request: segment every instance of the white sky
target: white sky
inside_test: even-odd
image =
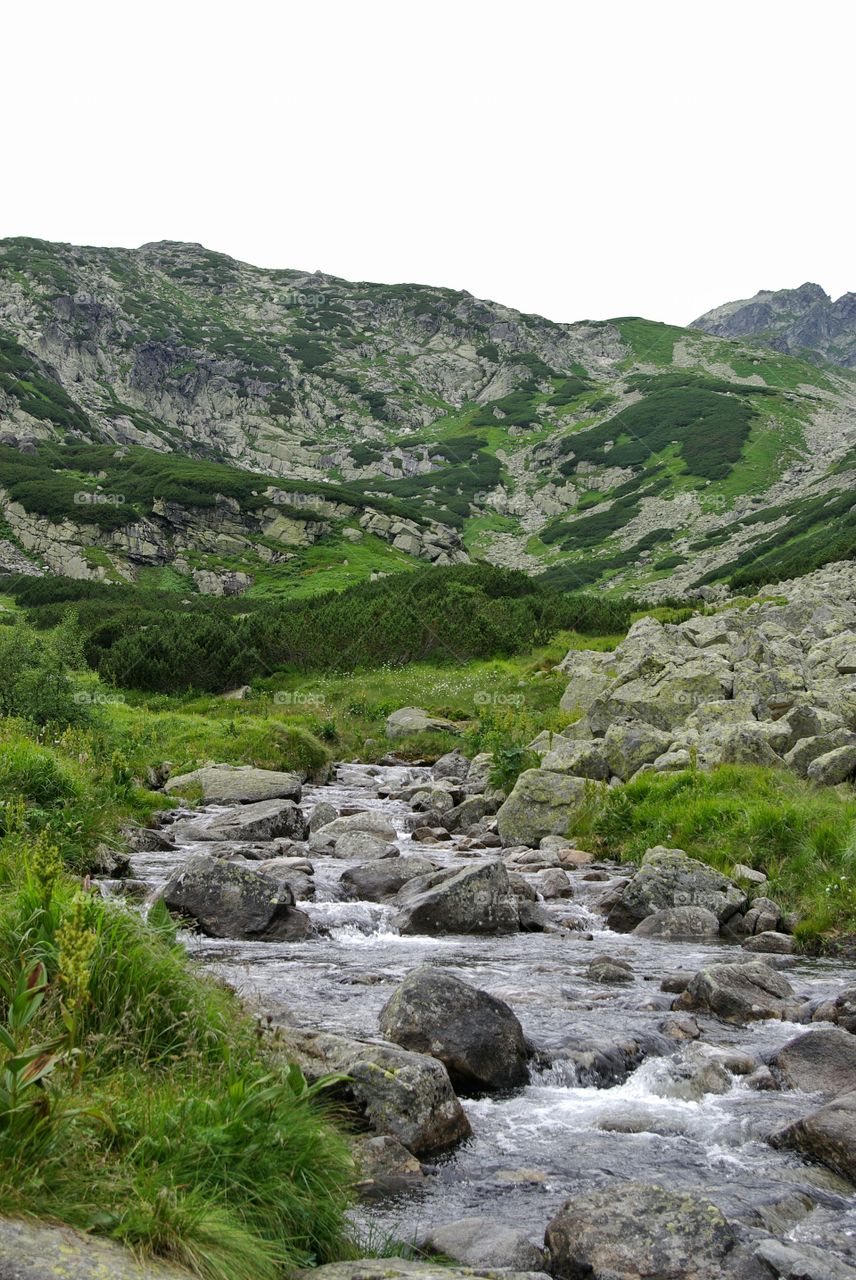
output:
[[[259,265],[319,269],[352,279],[441,283],[562,321],[629,314],[683,323],[719,302],[814,279],[835,296],[856,288],[853,199],[856,6],[849,2],[773,0],[590,0],[586,3],[387,0],[217,3],[186,0],[132,4],[48,0],[39,5],[5,4],[2,20],[0,235],[29,235],[78,243],[134,246],[155,239],[193,240]]]

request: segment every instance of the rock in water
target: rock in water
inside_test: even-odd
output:
[[[393,1136],[412,1152],[419,1155],[448,1148],[471,1133],[469,1122],[453,1090],[445,1067],[437,1059],[387,1044],[354,1040],[334,1034],[307,1032],[288,1027],[287,1048],[310,1080],[332,1073],[347,1076],[340,1091],[364,1117],[376,1132]]]
[[[240,806],[217,816],[213,819],[179,825],[178,837],[199,841],[268,841],[284,837],[300,840],[307,839],[308,825],[305,815],[294,801],[286,800],[269,800]]]
[[[568,834],[592,784],[585,779],[543,769],[531,769],[520,774],[512,791],[497,813],[498,830],[504,846],[525,845],[536,848],[542,837],[553,834],[563,836]]]
[[[788,1042],[771,1060],[770,1064],[786,1086],[793,1089],[826,1094],[833,1098],[856,1090],[856,1037],[838,1027],[824,1027],[809,1031]]]
[[[380,1013],[379,1026],[384,1036],[405,1048],[437,1058],[444,1064],[455,1087],[461,1089],[501,1089],[521,1085],[527,1078],[527,1049],[522,1027],[511,1009],[506,1003],[444,971],[430,966],[424,966],[407,975]]]
[[[496,1267],[520,1270],[541,1270],[544,1265],[544,1251],[534,1245],[523,1232],[486,1217],[470,1217],[443,1224],[433,1228],[419,1241],[419,1249],[424,1252],[439,1254],[461,1264],[474,1268]]]
[[[657,911],[640,922],[633,931],[638,936],[662,938],[669,940],[704,938],[715,938],[719,936],[719,922],[715,914],[703,907],[675,907]]]
[[[770,1140],[773,1146],[796,1149],[809,1158],[817,1160],[851,1181],[856,1181],[856,1090],[843,1095],[774,1135]]]
[[[294,893],[285,881],[272,879],[254,868],[203,854],[195,854],[169,878],[162,892],[163,901],[170,911],[195,921],[201,931],[211,937],[272,941],[296,941],[310,936],[314,930],[307,915],[294,906]]]
[[[715,1205],[696,1196],[668,1191],[654,1185],[631,1182],[572,1197],[548,1225],[545,1242],[550,1254],[552,1275],[559,1280],[720,1280],[753,1275],[747,1270],[741,1270],[749,1260],[739,1247],[737,1237]],[[759,1269],[754,1275],[760,1277],[765,1273]]]
[[[259,769],[247,766],[235,766],[221,764],[204,767],[169,779],[163,789],[168,793],[182,794],[200,787],[204,803],[225,804],[251,803],[274,799],[288,799],[297,802],[301,799],[301,781],[295,773]]]
[[[756,1020],[793,1018],[797,1016],[798,1004],[793,989],[786,979],[769,965],[758,960],[744,964],[713,965],[697,973],[673,1005],[674,1009],[708,1010],[727,1022],[742,1023]]]
[[[656,847],[647,851],[640,868],[611,909],[607,918],[607,926],[620,932],[632,931],[643,920],[659,911],[680,907],[700,907],[713,913],[721,924],[749,905],[747,895],[730,881],[728,877],[703,863],[688,856],[683,850]]]
[[[518,903],[510,884],[506,867],[500,860],[488,862],[456,872],[407,901],[392,922],[402,934],[445,934],[449,933],[500,934],[519,931],[520,923]]]
[[[432,874],[435,869],[432,863],[417,857],[399,857],[369,861],[348,869],[338,879],[346,896],[352,900],[382,902],[393,898],[405,883],[420,876]]]

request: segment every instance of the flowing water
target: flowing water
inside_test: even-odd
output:
[[[360,1211],[378,1231],[409,1239],[430,1226],[475,1213],[517,1225],[538,1241],[549,1218],[574,1191],[633,1178],[705,1194],[729,1216],[764,1236],[793,1237],[832,1249],[856,1266],[856,1203],[851,1186],[827,1170],[767,1145],[766,1137],[820,1101],[799,1092],[759,1091],[746,1085],[746,1073],[732,1074],[727,1092],[696,1095],[688,1078],[699,1049],[664,1036],[659,1029],[674,997],[659,990],[664,974],[695,971],[734,945],[660,941],[607,931],[592,903],[610,884],[583,879],[590,867],[571,874],[575,898],[545,904],[552,923],[572,925],[573,932],[525,933],[496,938],[398,936],[390,906],[341,900],[337,880],[350,862],[314,855],[316,900],[299,904],[324,931],[320,937],[298,944],[246,943],[186,936],[189,950],[274,1019],[362,1038],[376,1036],[378,1013],[404,975],[424,962],[436,963],[510,1003],[538,1054],[529,1085],[512,1093],[463,1100],[473,1128],[473,1138],[432,1162],[432,1173],[417,1190]],[[332,784],[305,790],[304,806],[327,800],[340,809],[373,808],[387,813],[400,831],[400,851],[456,866],[492,853],[459,854],[452,843],[421,845],[404,832],[407,805],[377,796],[428,777],[429,769],[341,765]],[[734,1028],[699,1016],[703,1044],[760,1059],[807,1028],[773,1021]],[[856,970],[838,962],[800,958],[792,962],[786,975],[800,996],[820,998],[856,983]],[[633,982],[615,987],[592,983],[585,972],[592,957],[604,952],[626,959],[633,969]],[[155,885],[193,850],[208,845],[134,856],[133,874]],[[621,869],[605,866],[605,874],[614,878]]]

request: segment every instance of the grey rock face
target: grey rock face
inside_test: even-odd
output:
[[[753,298],[731,302],[715,308],[693,321],[690,327],[719,336],[731,338],[753,338],[778,350],[804,356],[809,351],[818,359],[847,367],[856,365],[856,294],[849,293],[834,301],[818,284],[806,283],[798,288],[759,292]]]
[[[297,941],[312,934],[312,926],[308,917],[294,906],[294,896],[287,882],[272,879],[252,867],[197,853],[170,877],[161,894],[169,910],[193,920],[202,932],[213,937],[271,941]]]
[[[799,1121],[778,1132],[771,1140],[774,1146],[796,1149],[809,1158],[819,1161],[851,1181],[856,1181],[856,1090],[842,1095]]]
[[[713,912],[703,907],[690,906],[669,908],[655,912],[641,921],[633,931],[637,935],[647,937],[656,937],[672,940],[700,938],[714,938],[719,936],[720,927],[718,918]]]
[[[706,1010],[717,1015],[724,1021],[738,1023],[767,1019],[788,1019],[796,1016],[798,1005],[793,989],[788,981],[768,964],[754,961],[744,964],[730,964],[712,965],[696,974],[674,1004],[674,1009]]]
[[[745,1262],[734,1233],[717,1207],[695,1196],[667,1191],[657,1186],[631,1182],[622,1184],[618,1195],[613,1187],[572,1197],[549,1224],[544,1241],[550,1254],[552,1274],[559,1280],[688,1280],[719,1280],[751,1274],[739,1269]]]
[[[836,748],[815,758],[807,767],[807,777],[812,781],[822,785],[832,786],[852,779],[856,774],[856,745],[845,745]]]
[[[856,1091],[856,1037],[839,1027],[818,1027],[790,1041],[771,1059],[770,1064],[786,1087],[811,1093],[816,1092],[833,1097]]]
[[[699,907],[712,913],[721,924],[748,905],[747,895],[721,873],[689,856],[682,850],[658,847],[647,852],[641,867],[611,909],[607,918],[608,926],[622,933],[634,929],[643,920],[659,911],[681,907]]]
[[[527,1048],[521,1025],[507,1004],[440,969],[425,965],[407,975],[380,1013],[379,1026],[384,1036],[405,1048],[437,1058],[444,1063],[454,1086],[459,1089],[500,1089],[519,1085],[527,1079]]]
[[[510,885],[506,868],[501,861],[491,861],[440,877],[437,883],[408,897],[393,922],[402,934],[444,934],[448,933],[497,934],[516,932],[520,926],[518,903]]]
[[[0,1218],[0,1276],[6,1280],[83,1280],[190,1280],[190,1273],[181,1268],[158,1262],[142,1262],[120,1245],[112,1241],[88,1234],[82,1234],[70,1228],[33,1221]]]
[[[552,834],[567,835],[587,795],[584,779],[539,769],[523,771],[519,776],[511,793],[497,813],[498,830],[504,846],[525,845],[536,847],[543,836]]]
[[[350,1077],[340,1090],[377,1133],[394,1136],[414,1154],[420,1155],[448,1148],[471,1133],[469,1122],[454,1093],[445,1067],[433,1057],[410,1052],[393,1045],[349,1039],[332,1034],[304,1032],[288,1028],[287,1047],[310,1080],[331,1073],[340,1073]]]
[[[365,901],[380,902],[392,900],[404,885],[415,878],[432,874],[436,868],[425,859],[414,857],[396,857],[398,858],[369,861],[347,870],[340,876],[339,882],[348,898]]]
[[[207,804],[252,804],[259,800],[301,800],[301,782],[295,773],[280,773],[270,769],[257,769],[230,764],[213,764],[201,769],[193,769],[192,773],[181,773],[164,784],[164,791],[180,795],[190,787],[201,787],[203,801]]]
[[[544,1251],[534,1245],[523,1232],[496,1222],[487,1217],[472,1217],[457,1220],[431,1229],[419,1242],[419,1248],[424,1251],[441,1255],[463,1265],[477,1269],[499,1267],[522,1271],[541,1270],[544,1266]]]
[[[292,800],[267,800],[256,803],[247,804],[228,811],[210,820],[203,819],[188,823],[177,824],[176,833],[190,840],[218,842],[223,841],[269,841],[285,837],[302,841],[308,834],[308,823],[301,809]]]

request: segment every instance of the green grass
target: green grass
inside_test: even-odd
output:
[[[584,842],[608,856],[639,861],[647,848],[660,844],[679,848],[729,874],[738,861],[762,871],[769,877],[765,892],[802,918],[796,934],[805,946],[817,944],[822,937],[856,932],[856,793],[814,787],[787,771],[743,766],[722,766],[710,772],[693,770],[667,775],[649,774],[608,794],[604,808],[590,823]]]

